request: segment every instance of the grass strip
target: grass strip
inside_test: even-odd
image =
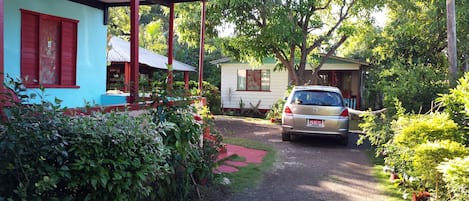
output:
[[[262,181],[264,172],[272,167],[275,160],[276,150],[270,145],[266,144],[256,141],[243,138],[224,137],[224,143],[242,146],[253,149],[262,150],[267,152],[261,164],[250,164],[244,167],[240,167],[238,172],[230,173],[224,173],[220,176],[230,179],[231,183],[230,188],[232,191],[237,192],[241,191],[247,188],[254,187]]]
[[[387,197],[386,201],[405,201],[402,197],[402,193],[396,184],[392,183],[390,180],[390,174],[389,172],[385,172],[383,171],[384,165],[384,159],[379,157],[374,156],[375,152],[371,148],[368,152],[368,155],[373,166],[372,171],[373,177],[377,179],[378,185],[379,190]]]

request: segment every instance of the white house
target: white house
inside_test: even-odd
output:
[[[234,62],[227,59],[223,59],[210,62],[219,64],[221,69],[221,96],[222,108],[225,110],[238,110],[242,108],[248,109],[254,107],[264,112],[270,109],[276,101],[286,96],[286,92],[290,81],[287,71],[274,71],[275,63],[274,59],[267,59],[260,67],[254,67],[247,63]],[[361,109],[364,84],[363,74],[364,68],[369,65],[364,62],[346,58],[331,56],[328,60],[322,67],[320,73],[321,85],[335,86],[341,89],[346,103],[350,108],[357,109]],[[312,72],[312,69],[307,67],[308,72]]]

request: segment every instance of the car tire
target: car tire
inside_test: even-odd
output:
[[[349,134],[348,133],[344,136],[341,136],[339,139],[339,143],[344,146],[347,146],[348,144],[349,139],[347,138],[349,138]]]
[[[291,139],[291,134],[284,132],[282,132],[282,141],[290,141]]]

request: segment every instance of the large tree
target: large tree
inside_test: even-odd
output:
[[[384,94],[384,103],[377,103],[388,108],[392,108],[397,97],[408,111],[425,112],[429,110],[433,100],[448,89],[447,74],[448,66],[447,51],[446,16],[445,1],[435,1],[417,0],[413,1],[403,0],[393,0],[387,2],[388,22],[383,28],[373,27],[368,27],[359,32],[342,46],[341,52],[346,55],[365,59],[373,64],[367,82],[369,95],[368,104],[380,99],[380,93]],[[469,12],[468,4],[463,1],[456,1],[457,13],[457,32],[458,62],[460,67],[463,62],[462,53],[468,52],[469,43],[463,42],[469,40],[468,16]]]
[[[381,1],[363,0],[212,0],[211,17],[219,18],[228,23],[232,23],[235,28],[235,34],[223,43],[223,49],[231,56],[244,61],[260,61],[264,58],[274,56],[278,62],[278,69],[287,69],[294,85],[302,85],[310,81],[315,82],[318,73],[322,65],[330,55],[334,55],[338,47],[342,45],[355,30],[355,25],[371,20],[370,12],[379,6]],[[322,59],[315,62],[318,66],[314,69],[312,77],[307,70],[307,63],[314,63],[311,55],[323,53]]]

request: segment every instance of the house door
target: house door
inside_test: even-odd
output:
[[[40,46],[39,57],[40,68],[39,75],[41,84],[59,84],[60,72],[59,68],[60,62],[60,27],[60,21],[55,20],[47,17],[41,17],[40,29],[39,38],[39,48]]]

